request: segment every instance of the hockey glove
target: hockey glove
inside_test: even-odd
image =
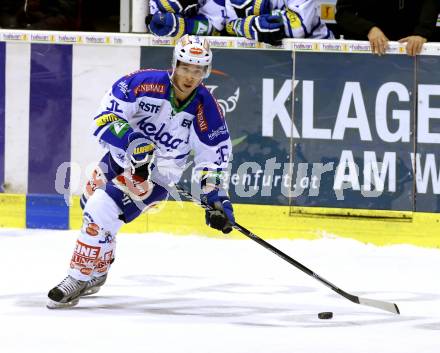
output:
[[[130,134],[129,139],[129,144],[127,152],[130,157],[131,174],[139,179],[143,181],[148,180],[151,173],[151,164],[153,160],[154,156],[155,144],[139,132],[134,132]]]
[[[191,17],[196,15],[198,11],[199,6],[198,4],[198,0],[157,0],[156,3],[159,9],[159,11],[164,13],[167,12],[178,14],[182,14],[185,17]]]
[[[129,145],[126,152],[130,162],[130,166],[121,174],[116,177],[116,183],[122,191],[123,191],[133,198],[142,199],[148,196],[149,192],[152,188],[152,184],[150,178],[154,156],[155,144],[139,132],[132,132],[129,137]]]
[[[220,189],[216,189],[206,194],[202,194],[201,199],[203,203],[207,204],[213,208],[213,210],[206,210],[205,213],[206,224],[211,227],[215,229],[220,230],[225,234],[232,232],[232,227],[235,223],[235,219],[231,202],[224,191]]]
[[[245,18],[241,18],[228,22],[226,26],[226,32],[231,35],[241,36],[250,39],[274,45],[280,45],[282,40],[285,36],[281,17],[277,15],[262,15],[258,16],[249,16]]]
[[[176,36],[179,32],[184,33],[185,23],[183,18],[179,15],[167,12],[163,13],[161,12],[157,12],[153,15],[148,15],[146,18],[146,23],[147,27],[151,33],[157,36]]]
[[[273,45],[280,45],[283,38],[285,37],[282,19],[280,16],[274,15],[261,15],[255,17],[254,23],[252,25],[255,34],[254,37],[255,40]]]

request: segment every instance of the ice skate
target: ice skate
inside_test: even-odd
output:
[[[95,277],[91,279],[92,280],[86,282],[86,286],[81,295],[79,296],[88,296],[97,293],[104,284],[106,280],[107,276],[107,274],[104,275],[99,277]]]
[[[70,276],[68,276],[59,284],[53,288],[49,291],[48,296],[47,308],[51,309],[66,308],[74,306],[79,302],[79,299],[83,292],[86,288],[88,282],[82,281],[77,280]]]

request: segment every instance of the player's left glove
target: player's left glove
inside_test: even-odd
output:
[[[201,197],[202,202],[207,204],[213,208],[213,210],[206,210],[205,213],[206,224],[211,227],[215,229],[220,230],[226,234],[231,232],[233,228],[232,227],[235,223],[235,218],[234,216],[232,204],[225,192],[221,189],[216,188],[207,194],[202,194]]]

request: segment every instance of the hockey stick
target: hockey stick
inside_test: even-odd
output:
[[[396,314],[400,314],[398,306],[394,303],[366,298],[362,298],[346,292],[320,276],[308,268],[286,254],[259,237],[244,227],[237,223],[232,227],[264,247],[305,273],[319,281],[340,295],[353,302],[354,303],[368,306],[387,311]],[[176,184],[177,191],[186,198],[192,201],[207,210],[213,210],[211,206],[193,197],[193,195],[180,185]]]

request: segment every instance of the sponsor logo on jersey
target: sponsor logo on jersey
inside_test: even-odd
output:
[[[86,227],[86,233],[90,235],[91,236],[97,236],[99,233],[100,227],[95,223],[89,223]]]
[[[165,92],[165,86],[164,84],[152,83],[144,83],[139,85],[134,88],[134,93],[137,97],[140,93],[157,93],[164,94]]]
[[[127,82],[123,81],[120,81],[117,86],[120,90],[122,94],[124,94],[125,97],[128,98],[128,95],[131,91],[128,86]]]
[[[162,123],[159,129],[152,123],[147,122],[147,118],[145,118],[140,121],[137,124],[140,130],[147,136],[154,139],[158,143],[163,144],[166,148],[177,149],[182,142],[184,142],[182,139],[176,138],[168,132],[164,131],[165,127],[165,123]]]
[[[139,101],[139,106],[143,111],[148,112],[154,113],[158,113],[160,109],[160,105],[156,105],[151,103],[146,103],[141,101],[140,103]]]
[[[109,231],[105,232],[104,236],[104,240],[99,240],[99,243],[102,244],[108,243],[112,243],[114,239],[113,235],[109,232],[107,232]]]
[[[192,120],[184,119],[183,118],[181,125],[183,127],[185,127],[190,128],[192,123]]]
[[[211,140],[213,140],[222,135],[228,134],[227,128],[224,124],[217,129],[208,134],[208,138]]]
[[[116,115],[112,113],[108,113],[110,114],[105,114],[99,117],[95,120],[95,122],[98,127],[103,126],[109,123],[119,120],[120,118]]]
[[[113,257],[113,250],[106,252],[103,257],[104,258],[100,258],[96,265],[95,270],[99,273],[106,273],[108,270],[110,265],[111,265]]]
[[[206,119],[206,118],[203,112],[203,108],[202,104],[199,104],[197,108],[196,119],[197,122],[200,130],[202,131],[200,132],[206,132],[208,129],[208,125]]]
[[[148,153],[154,150],[154,145],[152,144],[149,145],[136,147],[133,152],[134,155],[146,153]]]
[[[100,251],[100,247],[91,246],[86,244],[79,241],[77,241],[76,246],[74,251],[76,255],[80,256],[84,258],[92,259],[96,259],[98,256]]]
[[[91,246],[81,242],[77,240],[75,249],[71,260],[70,267],[73,268],[79,269],[80,272],[86,275],[91,273],[99,256],[100,250],[100,246]]]
[[[113,123],[113,124],[110,128],[113,134],[118,137],[120,138],[125,135],[125,134],[130,127],[128,123],[122,121],[120,122],[116,121],[118,122]]]

